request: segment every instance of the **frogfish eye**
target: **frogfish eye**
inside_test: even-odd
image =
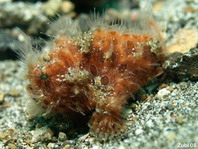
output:
[[[46,74],[42,74],[40,77],[41,80],[48,79],[50,77]]]

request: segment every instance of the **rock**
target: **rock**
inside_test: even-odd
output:
[[[56,148],[55,147],[55,143],[50,143],[52,142],[48,143],[47,147],[50,149]]]
[[[11,106],[10,102],[6,102],[1,105],[0,103],[0,110],[2,108],[6,108]]]
[[[67,139],[67,135],[65,133],[61,132],[59,132],[58,137],[59,140],[63,140]]]
[[[5,95],[2,93],[0,93],[0,103],[1,105],[4,101],[4,99]]]
[[[169,132],[166,136],[166,138],[170,141],[174,141],[176,137],[176,136],[175,132],[171,132],[173,131]]]
[[[136,110],[138,107],[138,105],[134,103],[130,106],[132,110]]]
[[[18,148],[14,145],[16,144],[10,143],[8,145],[10,149],[15,149]]]
[[[17,37],[13,35],[11,31],[9,30],[0,30],[0,60],[11,59],[15,59],[17,58],[16,54],[10,49],[13,49],[14,45],[13,41],[17,39]]]
[[[196,47],[196,46],[198,42],[198,31],[196,30],[184,29],[182,29],[178,31],[170,42],[169,44],[170,44],[167,49],[169,53],[178,52],[184,53],[189,51],[189,49]]]
[[[120,149],[129,149],[129,147],[125,146],[127,145],[122,144],[117,148]]]
[[[154,127],[154,125],[152,121],[153,120],[149,120],[146,122],[146,126],[150,128]]]
[[[49,19],[48,18],[49,16],[52,17],[52,15],[56,15],[57,11],[58,8],[53,8],[56,6],[51,7],[52,5],[52,3],[49,7],[46,3],[48,3],[49,2],[43,3],[39,2],[35,3],[15,2],[11,3],[4,3],[0,5],[0,27],[2,28],[6,28],[15,26],[20,27],[30,34],[34,34],[33,35],[40,33],[41,31],[44,32],[46,31],[47,27],[46,28]],[[57,2],[56,7],[58,4]],[[14,14],[13,12],[14,9]]]
[[[32,143],[35,143],[41,141],[47,140],[51,140],[53,136],[53,131],[52,133],[51,129],[44,127],[40,127],[42,128],[38,128],[32,132],[33,137],[32,138]]]
[[[100,147],[96,145],[95,145],[91,148],[94,149],[100,149]]]
[[[0,4],[3,3],[11,2],[13,0],[0,0]]]
[[[71,146],[68,144],[64,146],[63,149],[71,149]]]
[[[169,95],[170,93],[170,91],[166,88],[162,88],[164,89],[159,90],[157,94],[158,99],[159,98],[163,98]]]
[[[75,6],[72,2],[68,1],[63,1],[61,5],[61,8],[60,8],[63,13],[67,14],[71,12],[73,9],[74,11]]]
[[[34,4],[28,3],[18,2],[14,2],[16,3],[6,3],[2,5],[0,5],[0,27],[8,27],[14,25],[23,25],[28,23],[29,24],[33,18],[40,14],[41,14],[41,3]],[[14,9],[15,11],[15,13],[11,13],[13,12]]]
[[[13,89],[14,90],[10,90],[7,94],[10,96],[15,97],[19,97],[20,95],[20,91]]]
[[[139,135],[143,133],[143,130],[142,129],[138,129],[135,131],[135,135]]]
[[[186,8],[185,6],[184,12],[190,13],[194,13],[196,10],[196,8],[192,6],[187,6]]]
[[[2,140],[13,141],[17,140],[17,134],[16,129],[12,128],[9,128],[9,129],[2,133],[0,133],[0,139]]]
[[[185,116],[179,115],[181,116],[176,116],[175,119],[176,123],[181,124],[183,124],[185,120],[184,117]]]
[[[170,78],[181,81],[190,80],[194,81],[198,80],[198,48],[193,48],[188,52],[183,54],[178,52],[173,53],[169,55],[169,56],[163,65],[163,67],[166,73]]]
[[[162,1],[157,1],[153,6],[153,8],[152,6],[153,11],[157,11],[161,10],[164,6],[164,2]]]
[[[51,0],[47,1],[46,3],[44,3],[42,7],[44,11],[47,16],[51,16],[51,17],[56,15],[56,14],[60,9],[62,1],[63,0]]]

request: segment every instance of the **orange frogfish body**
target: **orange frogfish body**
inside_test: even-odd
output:
[[[69,35],[71,36],[63,35],[59,36],[54,39],[54,44],[49,48],[50,50],[38,54],[38,58],[33,62],[28,64],[28,71],[27,78],[29,81],[28,90],[31,96],[45,108],[51,110],[49,111],[68,115],[78,113],[85,115],[91,111],[94,111],[89,121],[90,131],[99,136],[111,136],[119,132],[124,127],[124,121],[122,117],[123,113],[123,106],[129,97],[136,93],[141,86],[148,82],[149,79],[153,78],[162,73],[161,64],[163,57],[163,47],[159,38],[153,34],[147,33],[134,33],[122,31],[118,29],[109,27],[98,27],[77,36]]]

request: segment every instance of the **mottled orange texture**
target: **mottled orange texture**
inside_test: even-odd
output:
[[[82,42],[84,38],[71,38],[64,36],[58,37],[55,41],[54,47],[47,55],[40,59],[38,59],[39,62],[28,66],[28,73],[27,77],[29,81],[28,90],[35,100],[39,102],[44,107],[51,110],[51,112],[55,112],[74,116],[76,112],[85,115],[91,111],[95,111],[94,112],[90,119],[89,124],[92,133],[101,136],[112,136],[119,132],[124,127],[123,112],[123,106],[126,102],[128,98],[132,96],[143,85],[151,78],[155,77],[163,72],[160,65],[163,57],[163,49],[161,43],[155,37],[150,34],[135,34],[123,32],[110,28],[99,28],[81,36],[90,36],[89,40]]]

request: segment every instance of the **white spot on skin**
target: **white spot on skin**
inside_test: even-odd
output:
[[[105,59],[109,59],[112,55],[114,48],[114,46],[111,38],[110,45],[110,46],[107,53],[105,53],[104,57]]]
[[[98,42],[101,46],[103,44],[106,39],[104,38],[103,38]]]

